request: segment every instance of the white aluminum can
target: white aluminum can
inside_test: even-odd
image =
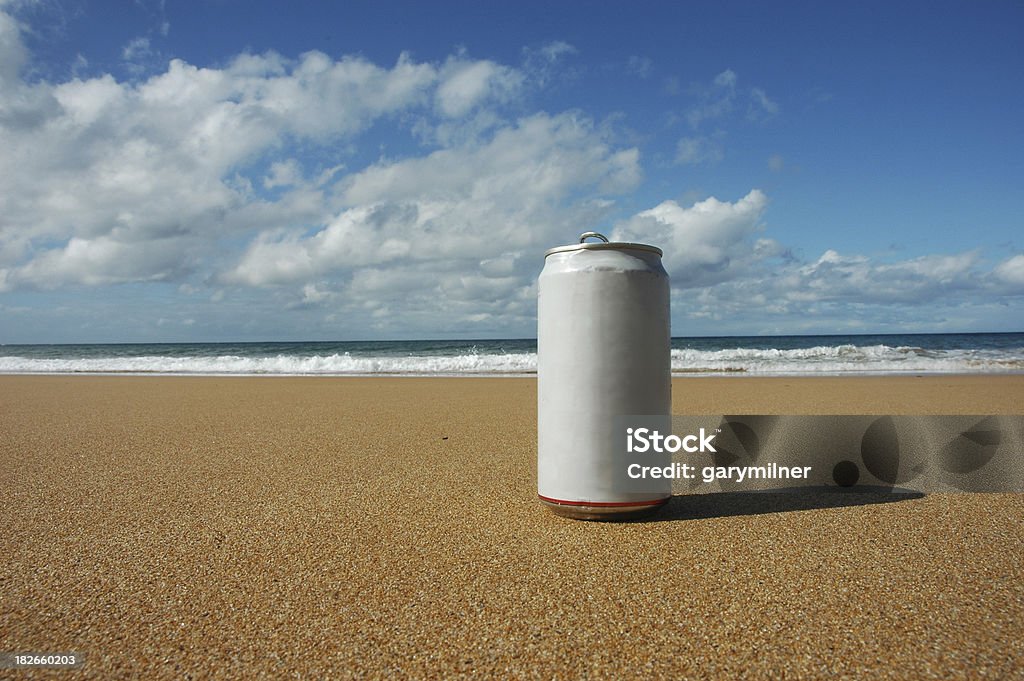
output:
[[[662,250],[646,244],[610,243],[600,234],[587,232],[577,244],[548,249],[538,283],[538,493],[541,501],[559,515],[588,519],[630,518],[657,510],[671,497],[671,479],[647,480],[639,487],[625,476],[625,432],[617,432],[625,418],[636,415],[670,418],[671,408],[670,323],[669,279],[661,263]],[[601,242],[585,242],[595,236]]]

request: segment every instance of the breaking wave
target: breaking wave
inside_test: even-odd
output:
[[[134,350],[119,349],[115,346],[90,346],[89,351],[76,355],[73,345],[60,350],[18,352],[19,348],[2,348],[11,354],[0,354],[0,373],[39,374],[115,373],[120,374],[225,375],[535,375],[538,359],[532,348],[518,347],[510,352],[496,342],[493,347],[454,347],[426,352],[397,352],[392,343],[385,351],[366,346],[358,352],[311,353],[308,348],[272,354],[240,351],[217,354],[215,345],[159,353],[147,346],[134,346]],[[793,349],[755,348],[694,349],[681,347],[671,350],[672,372],[679,375],[707,374],[771,375],[929,373],[1024,373],[1024,347],[933,349],[911,346],[836,344]]]
[[[716,373],[720,372],[760,374],[929,373],[1007,373],[1024,372],[1024,348],[992,350],[978,349],[937,350],[911,346],[872,345],[868,346],[841,345],[791,349],[758,349],[742,348],[715,350],[672,349],[672,368],[675,373]]]

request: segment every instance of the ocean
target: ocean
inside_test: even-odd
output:
[[[0,374],[152,374],[185,375],[531,375],[536,373],[536,340],[532,339],[493,340],[197,343],[123,344],[0,345]],[[1024,333],[968,333],[950,334],[704,337],[672,339],[672,371],[679,375],[761,375],[970,374],[1024,373]]]

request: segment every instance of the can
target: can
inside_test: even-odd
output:
[[[579,243],[548,249],[538,283],[538,495],[542,503],[559,515],[582,519],[628,519],[656,511],[671,498],[671,479],[647,480],[640,489],[625,474],[623,419],[635,415],[671,418],[670,310],[669,277],[662,266],[662,250],[647,244],[612,242],[594,231],[582,234]]]

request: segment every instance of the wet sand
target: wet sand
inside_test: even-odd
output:
[[[938,494],[906,499],[874,494],[787,496],[717,495],[677,498],[652,523],[585,523],[554,517],[535,498],[536,381],[529,379],[345,378],[1,377],[0,386],[0,652],[84,652],[87,663],[73,678],[436,677],[732,677],[1013,678],[1024,675],[1024,494]],[[682,378],[674,381],[675,413],[750,414],[1020,414],[1024,403],[1024,376],[767,378]]]

